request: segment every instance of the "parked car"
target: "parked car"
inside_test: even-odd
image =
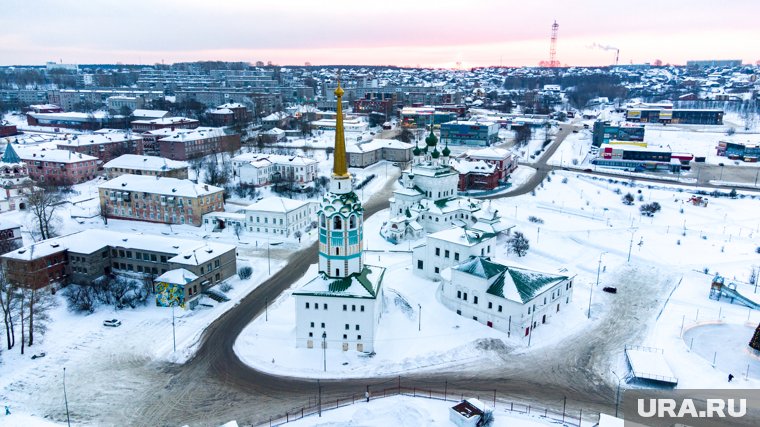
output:
[[[115,319],[112,319],[108,320],[104,320],[103,324],[104,326],[113,327],[117,327],[121,325],[121,323],[119,320]]]
[[[617,289],[616,287],[612,287],[606,286],[608,287],[603,287],[603,291],[606,292],[610,293],[615,294],[617,293]]]

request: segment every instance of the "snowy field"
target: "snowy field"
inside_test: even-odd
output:
[[[456,426],[449,418],[449,408],[453,406],[458,402],[403,396],[394,396],[370,401],[369,403],[361,402],[337,409],[323,411],[320,418],[318,415],[309,416],[286,425],[296,427],[347,427],[351,426],[376,427],[386,427],[390,426],[405,427],[441,427]],[[497,403],[494,413],[494,421],[491,427],[505,427],[509,426],[534,427],[553,425],[561,425],[561,423],[538,416],[533,416],[509,411],[505,408],[500,408]],[[489,404],[488,409],[493,409]]]
[[[384,265],[389,269],[386,280],[386,310],[380,322],[374,356],[327,349],[327,373],[322,370],[322,358],[312,349],[295,349],[294,303],[288,291],[271,308],[266,322],[259,318],[244,331],[234,348],[242,360],[262,370],[283,375],[316,377],[386,375],[439,368],[480,359],[487,360],[494,354],[478,346],[483,340],[496,339],[503,342],[505,351],[522,355],[560,343],[584,338],[585,331],[614,313],[607,312],[614,298],[624,298],[602,292],[603,285],[623,287],[637,298],[636,281],[652,281],[664,301],[683,275],[707,266],[729,277],[747,278],[750,264],[758,262],[755,250],[759,233],[756,213],[760,205],[757,199],[711,199],[709,207],[697,207],[685,202],[690,195],[674,187],[629,186],[570,172],[557,172],[532,196],[495,200],[491,202],[530,239],[531,250],[524,259],[506,252],[505,243],[500,243],[497,255],[529,268],[550,272],[565,271],[578,276],[571,306],[555,324],[535,330],[530,348],[524,339],[510,338],[479,323],[457,316],[439,303],[436,297],[438,283],[417,277],[410,272],[411,254],[379,252],[375,250],[408,250],[409,243],[394,246],[381,240],[376,231],[387,214],[382,212],[367,221],[365,239],[371,250],[365,254],[367,263]],[[656,324],[653,317],[638,325],[629,344],[650,345],[645,339]],[[663,209],[650,218],[639,214],[639,205],[652,201],[660,203]],[[621,196],[629,191],[637,197],[634,206],[621,204]],[[686,297],[695,304],[711,303],[703,293]],[[703,277],[699,287],[709,289],[709,277]],[[540,218],[544,223],[529,222],[531,216]],[[597,269],[600,268],[599,287],[595,285]],[[313,266],[304,281],[317,273]],[[563,327],[560,335],[555,326],[561,323]],[[666,358],[673,357],[666,349]],[[409,346],[410,342],[425,344]],[[673,327],[672,319],[666,326]]]

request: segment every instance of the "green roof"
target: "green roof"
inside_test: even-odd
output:
[[[309,295],[333,297],[377,298],[381,286],[385,271],[383,267],[365,265],[364,269],[360,273],[356,273],[344,278],[336,278],[327,276],[325,273],[321,272],[313,279],[306,284],[300,289],[295,291],[293,295]]]
[[[486,293],[499,297],[525,303],[533,299],[547,288],[567,279],[567,276],[557,275],[504,265],[490,260],[486,257],[477,257],[455,267],[456,270],[480,277],[488,280],[496,277],[487,290]]]
[[[13,147],[9,141],[4,152],[2,159],[3,163],[13,164],[22,162],[20,158]]]

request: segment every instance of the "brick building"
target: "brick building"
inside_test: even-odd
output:
[[[113,133],[74,135],[68,139],[56,142],[57,149],[67,150],[96,157],[103,163],[105,163],[123,154],[143,154],[143,138],[137,134],[118,132],[120,133],[112,132]]]
[[[199,121],[197,120],[184,117],[164,117],[164,118],[141,120],[136,120],[131,122],[131,127],[134,132],[143,132],[167,128],[172,130],[177,129],[196,129],[199,125]]]
[[[200,277],[203,290],[236,274],[236,246],[212,242],[189,240],[163,236],[128,233],[96,229],[90,229],[80,232],[43,241],[3,254],[0,259],[8,281],[21,287],[37,289],[50,287],[52,291],[71,283],[88,285],[103,275],[112,275],[128,277],[134,279],[151,279],[174,269],[183,268]]]
[[[176,161],[155,156],[146,156],[129,154],[125,154],[110,161],[103,166],[105,170],[108,178],[114,178],[126,174],[156,176],[167,177],[181,179],[188,179],[188,162]]]
[[[239,150],[241,146],[241,139],[239,134],[227,134],[223,128],[200,127],[196,129],[189,129],[176,131],[167,136],[158,139],[156,143],[157,152],[159,156],[175,160],[187,160],[221,152],[230,152]]]
[[[13,146],[20,159],[27,165],[28,176],[35,181],[61,185],[69,185],[81,183],[95,178],[98,166],[98,158],[89,155],[65,150],[55,149],[51,150]]]
[[[173,178],[133,175],[125,174],[99,185],[100,206],[109,218],[173,224],[187,224],[200,226],[203,214],[224,210],[223,188],[202,184],[196,184],[191,181]]]
[[[505,182],[508,178],[510,173],[511,173],[519,166],[516,157],[507,150],[498,148],[489,147],[487,148],[471,150],[467,151],[465,158],[471,161],[482,161],[488,164],[494,165],[498,181]]]

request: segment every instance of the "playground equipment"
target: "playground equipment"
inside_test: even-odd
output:
[[[760,303],[757,302],[740,294],[736,289],[737,284],[733,283],[725,284],[725,280],[722,276],[716,275],[713,279],[711,286],[709,298],[720,301],[721,298],[727,298],[731,300],[728,302],[741,304],[752,309],[760,310]]]
[[[701,196],[692,196],[688,201],[694,205],[695,206],[707,207],[708,203],[708,199]]]

